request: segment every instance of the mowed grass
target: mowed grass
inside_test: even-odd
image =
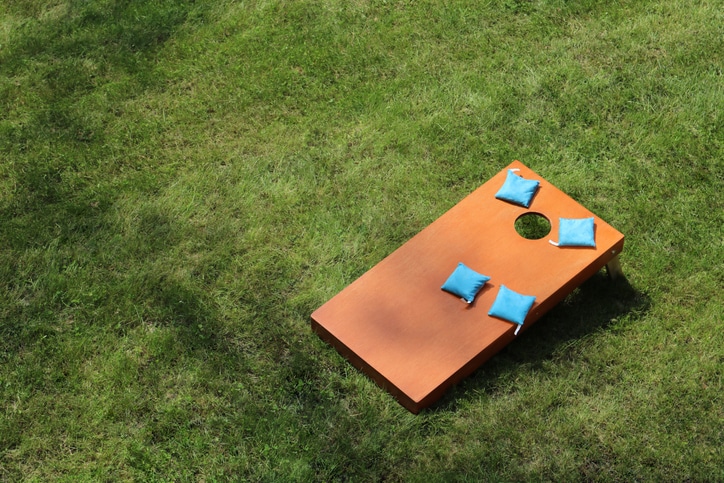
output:
[[[715,481],[724,479],[724,337],[722,330],[724,267],[724,4],[718,2],[493,1],[489,2],[318,1],[6,0],[0,9],[0,480],[6,481],[340,481],[576,481]],[[519,159],[627,235],[622,262],[628,281],[613,282],[597,274],[521,337],[431,408],[414,417],[311,333],[309,314],[514,159]]]

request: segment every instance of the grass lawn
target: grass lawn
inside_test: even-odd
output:
[[[724,3],[720,1],[492,0],[488,2],[447,1],[5,0],[0,5],[0,481],[591,481],[724,481],[724,232]],[[310,331],[309,314],[513,160],[518,158],[627,236],[621,262],[628,280],[615,282],[597,274],[501,353],[419,416],[409,413]]]

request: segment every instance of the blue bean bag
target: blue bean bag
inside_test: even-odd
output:
[[[475,271],[465,265],[461,261],[442,286],[441,289],[456,295],[462,298],[468,303],[472,303],[477,294],[483,286],[491,278]]]
[[[503,285],[501,285],[498,294],[491,307],[488,315],[500,318],[520,325],[516,330],[516,336],[521,325],[523,324],[528,313],[535,301],[536,297],[519,294]]]
[[[539,186],[540,182],[536,180],[531,180],[523,178],[515,173],[513,169],[508,170],[506,179],[503,185],[496,194],[495,198],[503,200],[528,208]]]
[[[558,243],[551,241],[551,244],[562,247],[571,246],[584,247],[595,247],[594,217],[589,218],[575,219],[559,218],[559,239]]]

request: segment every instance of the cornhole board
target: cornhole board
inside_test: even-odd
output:
[[[312,329],[353,364],[394,396],[404,407],[415,413],[435,402],[450,387],[469,375],[515,338],[515,324],[487,315],[501,284],[519,293],[536,296],[536,301],[529,312],[520,333],[529,327],[583,282],[607,265],[611,276],[619,272],[618,256],[622,249],[625,236],[521,163],[516,160],[311,314]],[[471,305],[440,288],[460,261],[491,278]],[[583,218],[594,216],[596,248],[566,248],[553,246],[548,239],[557,241],[559,218]],[[495,194],[504,183],[507,171],[512,168],[525,179],[540,180],[540,186],[528,209],[494,198]],[[549,236],[532,241],[519,235],[514,226],[518,217],[531,212],[543,215],[552,224]]]

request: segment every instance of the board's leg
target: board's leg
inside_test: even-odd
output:
[[[624,277],[619,257],[619,253],[609,260],[610,261],[606,264],[607,272],[611,279],[614,280],[620,277]]]

